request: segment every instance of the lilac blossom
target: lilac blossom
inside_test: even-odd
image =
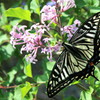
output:
[[[77,25],[80,26],[81,22],[79,20],[75,20],[74,23],[74,24],[67,26],[63,26],[65,27],[61,28],[62,32],[62,34],[67,33],[68,33],[68,40],[70,40],[73,35],[77,30],[78,29]]]
[[[74,22],[74,24],[80,26],[81,24],[81,22],[80,21],[76,19]]]
[[[75,2],[74,0],[57,0],[58,3],[61,8],[61,12],[63,12],[69,9],[69,8],[76,7]]]
[[[30,54],[27,56],[27,59],[34,63],[37,61],[36,56],[38,49],[43,45],[42,42],[42,34],[43,34],[45,30],[42,25],[36,24],[34,25],[30,28],[31,29],[25,30],[26,26],[23,26],[19,28],[16,26],[14,26],[14,27],[10,33],[12,35],[11,38],[11,43],[15,48],[15,44],[16,45],[24,44],[23,45],[21,49],[21,54],[24,50],[25,51]],[[35,30],[36,33],[30,33],[30,31],[33,31],[31,30]]]
[[[61,15],[59,14],[67,10],[68,10],[68,9],[76,6],[74,0],[52,0],[52,2],[58,3],[60,8],[60,12],[59,10],[60,13],[58,14],[57,15],[56,7],[56,3],[53,7],[53,4],[52,6],[48,5],[46,5],[42,8],[41,13],[41,23],[45,23],[44,22],[49,20],[50,22],[51,20],[51,24],[53,22],[57,24],[59,23],[57,23],[58,19],[58,15],[59,17]]]
[[[76,31],[80,25],[80,21],[76,20],[75,19],[74,24],[60,28],[61,27],[59,23],[60,22],[56,22],[58,21],[58,17],[61,17],[61,13],[69,9],[70,8],[74,7],[76,6],[74,0],[53,0],[51,1],[55,3],[54,5],[50,6],[51,5],[46,5],[42,8],[41,13],[41,23],[43,24],[37,23],[33,25],[28,29],[27,30],[27,26],[23,25],[25,26],[18,27],[18,25],[14,26],[11,32],[10,31],[11,37],[11,41],[9,42],[13,45],[14,49],[16,45],[22,45],[20,52],[21,53],[23,53],[23,51],[27,53],[28,54],[24,57],[26,57],[27,61],[29,61],[35,64],[38,61],[37,56],[38,51],[39,51],[43,54],[45,54],[47,55],[47,59],[51,61],[52,61],[53,56],[53,52],[57,52],[61,49],[62,45],[61,40],[62,42],[61,38],[55,39],[50,32],[50,29],[53,29],[49,26],[53,23],[55,23],[57,25],[59,24],[59,29],[60,29],[62,33],[62,34],[60,35],[68,33],[66,34],[68,34],[68,41]],[[57,9],[57,6],[56,4],[58,4],[58,8],[59,6],[60,10],[58,10],[58,13],[56,9]],[[49,23],[47,26],[45,22],[45,21],[49,21]],[[53,41],[50,40],[57,40],[55,41],[51,42]]]
[[[55,6],[46,5],[42,8],[41,13],[41,21],[43,24],[45,20],[46,21],[50,20],[54,22],[56,22],[57,18],[57,14],[56,11]]]
[[[49,38],[44,38],[43,40],[45,43],[49,41],[51,39]]]
[[[53,46],[50,46],[50,44],[48,44],[47,48],[42,49],[41,53],[43,53],[47,54],[47,58],[49,61],[53,61],[52,57],[53,59],[52,54],[52,52],[56,52],[60,50],[62,46],[60,42],[60,45],[59,43]]]
[[[16,45],[22,45],[20,52],[23,53],[23,51],[27,52],[29,54],[25,56],[28,62],[29,61],[33,63],[36,63],[38,61],[36,57],[37,57],[38,50],[40,49],[41,51],[41,53],[47,54],[47,58],[50,60],[52,60],[52,52],[59,50],[61,46],[59,44],[58,47],[55,45],[56,46],[49,45],[50,44],[49,41],[50,43],[50,38],[44,37],[43,36],[43,35],[46,30],[45,27],[46,29],[45,25],[41,25],[39,23],[32,25],[30,29],[25,29],[28,27],[24,26],[23,26],[19,28],[16,26],[15,25],[10,33],[11,35],[11,39],[10,43],[13,45],[14,48]],[[33,33],[31,33],[32,30],[36,31]],[[48,44],[47,47],[46,44]],[[57,47],[57,49],[55,49],[56,47]]]

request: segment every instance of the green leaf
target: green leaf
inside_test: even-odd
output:
[[[38,87],[33,87],[32,90],[32,94],[36,95],[38,91]]]
[[[23,20],[32,21],[31,18],[31,12],[29,10],[25,10],[19,7],[15,8],[11,8],[7,10],[6,11],[5,13],[7,17],[14,17],[19,18]]]
[[[14,100],[22,100],[22,98],[21,87],[16,87],[14,90]]]
[[[86,3],[85,4],[84,0],[75,0],[76,7],[82,8]]]
[[[23,20],[17,19],[12,20],[10,22],[11,27],[12,26],[16,25],[22,21]]]
[[[9,56],[9,58],[12,54],[14,50],[14,49],[11,44],[9,44],[6,46],[1,47],[6,50],[6,51]]]
[[[8,41],[8,37],[7,34],[3,34],[1,35],[0,33],[0,44],[1,46],[4,42]]]
[[[2,26],[6,24],[7,22],[7,18],[4,13],[6,11],[3,3],[1,3],[0,6],[0,13],[2,16],[0,18],[0,26]]]
[[[7,44],[9,45],[5,45],[1,47],[0,48],[0,61],[5,60],[6,60],[11,57],[14,50],[11,44]]]
[[[89,7],[91,13],[96,13],[100,11],[100,7]]]
[[[98,67],[95,66],[94,75],[98,78],[96,79],[100,80],[100,69],[99,71]]]
[[[84,0],[84,1],[87,5],[89,8],[90,6],[99,7],[100,6],[99,2],[100,4],[100,1],[98,0]]]
[[[56,61],[51,62],[49,61],[46,63],[47,69],[51,71],[53,69],[55,62]]]
[[[34,12],[35,13],[39,15],[40,15],[40,9],[39,0],[32,0],[30,6],[30,7]]]
[[[70,84],[71,85],[79,84],[81,82],[79,81],[75,81]]]
[[[34,77],[34,80],[38,83],[45,83],[48,79],[48,74],[45,73],[45,74]]]
[[[15,73],[16,75],[17,71],[13,69],[14,70],[12,70],[8,73],[9,79],[7,83],[7,84],[12,83],[12,82],[15,77]]]
[[[13,100],[13,95],[10,91],[9,93],[8,100]]]
[[[22,88],[21,89],[22,98],[24,98],[31,88],[32,88],[30,83],[28,82],[26,82],[25,86]]]
[[[32,73],[31,64],[28,64],[25,68],[24,66],[24,71],[25,75],[29,76],[27,77],[32,77]]]
[[[69,21],[67,25],[71,25],[73,23],[74,17],[72,17]]]
[[[92,98],[93,88],[91,86],[90,89],[86,91],[82,91],[80,97],[80,99],[78,100],[92,100]]]

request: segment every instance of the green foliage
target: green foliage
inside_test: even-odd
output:
[[[92,100],[92,97],[93,89],[94,88],[90,87],[91,88],[86,91],[82,91],[80,97],[80,99],[78,100]]]
[[[3,3],[0,4],[1,6],[0,7],[0,11],[2,14],[2,16],[0,22],[0,26],[3,25],[5,25],[7,22],[7,18],[4,13],[5,12],[5,8]]]
[[[56,62],[47,62],[46,65],[48,70],[51,71],[52,70],[55,63]]]
[[[8,11],[7,9],[5,13],[7,17],[14,17],[19,18],[23,20],[32,21],[31,16],[31,14],[29,10],[25,10],[19,7],[15,8],[9,8]]]
[[[81,0],[75,0],[76,6],[80,8],[85,6],[86,2],[85,4],[84,0],[79,1]]]
[[[73,96],[69,96],[71,97],[65,98],[62,100],[76,100]]]
[[[22,98],[26,97],[25,96],[31,88],[31,84],[28,82],[27,81],[25,85],[22,89],[21,87]]]
[[[26,74],[28,77],[32,77],[32,73],[31,64],[28,64],[24,69],[25,76]]]
[[[41,84],[45,84],[46,86],[51,70],[52,70],[55,63],[55,61],[51,62],[44,58],[45,57],[40,57],[39,60],[36,65],[30,63],[23,59],[23,55],[20,54],[20,48],[18,45],[16,49],[12,47],[12,45],[10,43],[10,32],[13,26],[17,24],[17,23],[21,25],[26,25],[29,27],[34,24],[32,23],[34,20],[34,23],[38,21],[39,23],[40,12],[41,8],[50,0],[24,0],[26,2],[22,2],[24,1],[22,0],[13,0],[9,2],[6,2],[6,0],[3,0],[2,3],[0,1],[0,100],[35,100],[39,89],[38,89]],[[83,22],[92,14],[100,11],[100,0],[75,0],[76,4],[76,8],[73,8],[67,11],[62,14],[62,20],[64,25],[69,25],[73,24],[74,20],[77,19]],[[100,99],[100,81],[95,80],[93,77],[88,77],[90,78],[86,79],[85,83],[89,85],[89,89],[83,89],[81,93],[80,98],[76,98],[69,95],[69,97],[63,96],[65,97],[60,100],[98,100],[99,97]],[[52,44],[54,44],[56,40],[57,36],[59,38],[61,38],[61,36],[53,31],[50,33],[55,37],[55,41],[54,39],[51,40]],[[100,78],[100,73],[99,68],[95,67],[95,75],[99,80]],[[76,84],[78,84],[82,81],[76,81],[71,84],[71,85]],[[56,24],[53,24],[54,28],[56,28]],[[47,95],[45,90],[43,94]],[[59,56],[57,54],[55,58]],[[66,38],[64,41],[68,38],[66,36]],[[8,85],[9,89],[7,87]],[[38,15],[38,19],[37,17]],[[6,86],[6,90],[5,88]]]
[[[22,96],[21,89],[20,87],[16,87],[14,91],[14,99],[17,100],[22,100]]]
[[[38,14],[39,16],[40,14],[40,5],[38,0],[32,0],[30,4],[30,9],[34,11],[34,13]]]

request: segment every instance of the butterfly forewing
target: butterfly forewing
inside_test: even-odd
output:
[[[69,43],[75,45],[82,45],[80,44],[89,45],[94,45],[93,42],[95,37],[95,33],[96,34],[100,19],[100,12],[98,13],[97,13],[88,19],[76,32],[70,40]]]
[[[83,79],[86,78],[91,75],[92,76],[94,77],[93,73],[94,71],[94,64],[97,64],[99,62],[100,58],[100,12],[99,12],[88,19],[77,31],[74,35],[69,42],[69,44],[65,43],[63,43],[63,47],[65,48],[60,55],[51,73],[48,84],[47,89],[48,96],[51,97],[58,93],[58,92],[66,86],[67,86],[75,80]]]

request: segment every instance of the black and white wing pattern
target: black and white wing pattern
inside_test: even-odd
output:
[[[96,65],[100,60],[100,12],[98,12],[87,20],[77,31],[73,36],[69,42],[69,44],[65,43],[62,44],[64,48],[64,49],[58,58],[58,59],[55,64],[50,76],[47,88],[47,93],[49,97],[51,97],[58,93],[60,90],[67,86],[75,80],[83,79],[89,77],[87,76],[91,76],[95,77],[94,74],[94,65]]]

